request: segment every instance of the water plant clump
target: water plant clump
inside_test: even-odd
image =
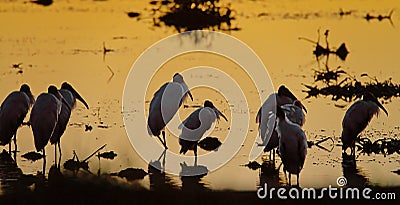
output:
[[[232,15],[234,13],[229,4],[225,5],[221,4],[219,0],[174,0],[172,1],[152,1],[151,4],[157,7],[154,11],[159,14],[157,18],[153,18],[153,22],[155,26],[159,26],[161,21],[167,26],[174,27],[178,32],[203,29],[218,30],[237,30],[238,28],[232,28],[232,21],[236,18]]]

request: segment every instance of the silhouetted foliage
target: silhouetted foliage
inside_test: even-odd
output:
[[[223,29],[228,30],[236,30],[239,28],[232,28],[232,22],[235,18],[229,5],[221,5],[219,0],[179,0],[167,1],[151,1],[150,4],[156,6],[156,8],[152,10],[156,13],[160,13],[158,17],[153,19],[154,26],[159,26],[162,21],[165,25],[174,27],[178,32],[185,31],[206,29],[210,29],[214,30],[216,28],[219,30]]]
[[[358,150],[362,153],[368,154],[368,155],[372,153],[378,154],[389,155],[396,153],[400,154],[400,141],[399,139],[389,138],[384,138],[378,139],[372,142],[368,137],[364,137],[362,138],[358,138],[357,141],[357,146]]]
[[[325,47],[322,46],[319,41],[320,39],[320,34],[318,29],[318,39],[319,40],[315,41],[302,37],[298,38],[304,40],[305,40],[315,44],[315,49],[313,52],[313,53],[319,61],[320,57],[326,56],[328,58],[330,54],[333,54],[337,56],[342,60],[344,61],[349,53],[348,49],[346,47],[345,43],[342,43],[336,50],[329,47],[328,37],[329,33],[329,29],[324,32],[325,40]]]

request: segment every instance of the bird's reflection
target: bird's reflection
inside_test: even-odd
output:
[[[197,165],[197,162],[195,162],[194,166],[189,166],[184,162],[180,164],[181,167],[180,178],[182,182],[182,191],[204,191],[209,190],[209,189],[206,184],[202,181],[202,178],[208,174],[208,168],[205,166],[201,165]]]
[[[21,178],[22,172],[22,170],[18,167],[16,163],[11,156],[9,152],[8,152],[4,150],[0,154],[0,188],[3,193],[9,193],[15,191],[14,187],[15,188],[17,184],[19,178]]]
[[[281,187],[279,186],[283,183],[283,179],[281,179],[279,174],[279,170],[282,164],[281,162],[277,168],[276,165],[275,160],[263,160],[263,162],[260,169],[259,176],[259,187],[264,187],[265,183],[266,185],[267,183],[268,187]]]
[[[348,155],[346,152],[342,153],[342,163],[343,175],[347,180],[347,186],[352,187],[362,187],[367,186],[369,182],[367,177],[361,172],[359,168],[357,168],[356,160],[354,155]]]
[[[164,150],[162,154],[160,156],[156,161],[151,161],[148,165],[148,171],[150,183],[150,190],[156,191],[165,190],[170,190],[177,189],[176,185],[173,183],[172,179],[169,175],[165,173],[165,166],[166,150]]]

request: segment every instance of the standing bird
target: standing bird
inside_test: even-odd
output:
[[[256,117],[256,123],[259,123],[258,129],[262,142],[259,146],[265,146],[264,152],[271,151],[278,146],[279,142],[278,136],[275,130],[276,125],[274,120],[272,120],[274,117],[274,112],[276,109],[276,107],[288,104],[293,104],[296,100],[296,106],[302,108],[306,112],[307,112],[306,108],[301,104],[290,90],[283,85],[281,85],[278,90],[278,92],[270,95],[259,110]],[[270,130],[274,133],[269,134]]]
[[[277,107],[277,123],[276,130],[278,134],[279,140],[279,150],[281,159],[284,166],[283,168],[286,177],[286,171],[290,172],[289,173],[289,185],[291,185],[291,174],[297,174],[297,185],[299,185],[299,175],[303,167],[307,153],[307,141],[306,136],[304,132],[299,125],[290,121],[281,107]]]
[[[286,115],[289,121],[290,121],[297,124],[301,127],[304,125],[305,121],[305,115],[302,108],[301,102],[297,100],[296,100],[291,104],[287,104],[280,106],[282,108]],[[263,151],[266,152],[270,152],[271,154],[271,151],[275,152],[274,148],[277,148],[279,145],[279,139],[278,134],[275,129],[274,129],[269,141],[268,142],[265,146]],[[275,153],[273,153],[273,157],[275,157]],[[274,127],[276,127],[276,120],[275,123]]]
[[[43,175],[45,172],[45,167],[46,161],[45,148],[55,129],[58,121],[58,117],[61,111],[62,104],[64,100],[57,88],[52,85],[48,87],[48,93],[43,93],[39,95],[32,109],[29,122],[30,122],[34,137],[35,147],[37,151],[42,151],[44,160],[43,167]],[[66,104],[67,108],[71,109],[68,104]]]
[[[17,151],[16,136],[17,130],[22,123],[31,106],[33,105],[34,101],[34,97],[31,92],[30,88],[27,84],[23,84],[19,91],[15,91],[9,94],[1,105],[0,110],[0,145],[4,145],[9,144],[9,151],[11,154],[11,140],[14,135],[14,141],[15,151]]]
[[[53,133],[50,138],[50,143],[55,145],[55,158],[56,160],[57,152],[57,143],[59,149],[60,157],[61,159],[62,151],[61,153],[60,139],[67,127],[72,110],[75,107],[76,103],[76,99],[80,101],[84,104],[87,109],[89,109],[89,107],[85,100],[81,97],[79,93],[68,83],[64,82],[61,87],[59,91],[65,101],[62,102],[62,105],[60,115],[59,113],[57,124],[55,128]]]
[[[363,95],[363,99],[358,101],[351,105],[349,109],[346,112],[344,118],[342,122],[342,132],[341,139],[343,144],[342,147],[344,153],[349,146],[351,150],[351,155],[355,155],[355,143],[359,134],[365,129],[371,120],[373,116],[379,114],[379,108],[381,108],[385,113],[388,117],[388,113],[383,106],[373,94],[367,91]]]
[[[165,138],[165,133],[164,129],[166,125],[174,116],[185,99],[188,94],[193,102],[193,98],[191,93],[183,78],[184,77],[177,72],[173,77],[173,82],[169,82],[165,83],[162,87],[157,90],[153,97],[150,104],[148,120],[148,131],[149,135],[157,136],[161,143],[164,145],[165,149],[168,149]],[[163,136],[163,141],[160,137],[161,131]]]
[[[206,131],[210,129],[212,124],[218,119],[219,120],[221,115],[227,122],[227,119],[224,114],[223,114],[214,106],[212,102],[206,100],[204,103],[204,107],[199,108],[190,114],[182,123],[178,128],[183,130],[179,138],[179,144],[181,145],[180,154],[185,154],[189,150],[194,150],[195,159],[197,159],[197,146],[198,142],[203,136]]]

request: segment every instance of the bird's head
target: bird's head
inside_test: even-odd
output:
[[[306,113],[307,113],[307,109],[305,107],[301,102],[302,101],[296,100],[295,100],[293,104],[298,107],[303,109],[305,112]]]
[[[29,85],[25,84],[23,84],[22,86],[21,84],[20,91],[21,92],[22,92],[26,94],[29,98],[31,106],[33,103],[34,105],[35,100],[33,94],[31,92]]]
[[[89,107],[85,100],[81,97],[81,96],[69,83],[65,82],[61,85],[61,89],[64,89],[70,91],[73,95],[73,96],[84,104],[87,109],[89,109]]]
[[[226,120],[227,121],[228,121],[225,115],[216,108],[211,101],[207,100],[204,103],[204,107],[207,107],[213,109],[218,119],[219,119],[220,116]]]
[[[365,91],[363,95],[363,100],[365,101],[369,101],[373,102],[380,108],[384,111],[387,116],[388,116],[388,112],[387,111],[375,96],[374,94],[368,91]]]
[[[285,96],[293,100],[294,101],[298,99],[294,96],[294,95],[289,89],[284,86],[286,85],[281,85],[278,90],[278,96]]]
[[[55,85],[50,85],[48,88],[48,93],[53,95],[59,100],[60,100],[65,103],[65,104],[71,111],[71,107],[69,105],[62,96],[58,90],[57,87],[53,86]]]
[[[184,83],[184,80],[182,75],[178,73],[175,73],[173,77],[173,82],[182,83]]]
[[[193,97],[184,80],[182,75],[178,73],[175,73],[173,77],[173,82],[181,84],[183,86],[185,90],[185,93],[187,90],[187,93],[193,102]]]

